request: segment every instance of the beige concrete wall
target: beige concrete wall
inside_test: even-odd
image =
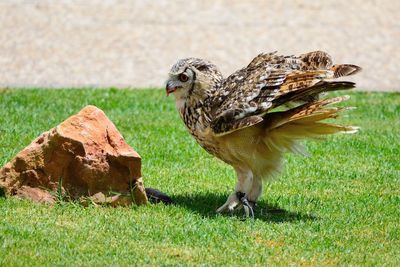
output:
[[[355,78],[360,88],[375,90],[400,90],[399,64],[400,60],[400,1],[388,0],[341,0],[303,1],[297,0],[259,1],[218,0],[170,1],[163,0],[145,1],[89,0],[83,1],[29,0],[0,0],[0,86],[16,86],[65,87],[98,86],[138,87],[161,86],[171,65],[179,58],[191,56],[206,58],[217,64],[225,75],[244,66],[258,53],[277,50],[286,54],[295,54],[315,50],[324,50],[330,53],[338,63],[354,63],[363,67],[364,71]]]

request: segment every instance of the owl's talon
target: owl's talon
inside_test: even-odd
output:
[[[250,217],[249,216],[251,212],[252,220],[254,223],[254,212],[255,202],[253,201],[249,201],[247,198],[245,193],[241,192],[236,192],[237,198],[239,199],[243,206],[245,211],[246,217]]]

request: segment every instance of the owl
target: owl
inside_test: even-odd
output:
[[[330,118],[337,118],[339,113],[350,108],[346,107],[335,107],[331,105],[348,99],[348,96],[339,96],[331,98],[321,98],[326,92],[351,89],[355,87],[354,83],[346,81],[335,81],[336,78],[355,74],[361,70],[359,66],[348,64],[333,65],[331,58],[326,52],[316,51],[296,56],[285,56],[274,53],[263,53],[257,56],[245,67],[224,78],[216,66],[209,61],[197,58],[181,59],[171,67],[166,84],[166,93],[174,95],[177,110],[187,129],[201,147],[211,154],[234,168],[237,178],[236,186],[223,205],[216,212],[234,211],[244,207],[246,213],[252,212],[262,192],[263,182],[278,174],[282,167],[284,154],[288,152],[304,154],[305,150],[301,143],[302,139],[317,138],[334,133],[355,133],[359,128],[351,126],[344,126],[323,121]]]

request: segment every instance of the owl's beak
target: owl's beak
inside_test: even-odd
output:
[[[168,81],[166,85],[166,92],[168,97],[169,95],[169,94],[174,92],[177,88],[176,85],[175,87],[171,81]]]

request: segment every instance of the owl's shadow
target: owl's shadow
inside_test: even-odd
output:
[[[207,193],[201,193],[190,195],[175,195],[171,196],[175,205],[191,210],[205,217],[212,218],[219,216],[216,212],[216,209],[223,204],[224,204],[228,196],[226,195],[218,194],[209,192]],[[319,219],[315,216],[303,213],[289,211],[274,205],[269,204],[263,201],[261,201],[257,204],[254,215],[256,220],[260,220],[271,223],[278,223],[302,221],[313,221]],[[234,216],[240,218],[245,218],[243,210],[227,215],[230,216]]]

